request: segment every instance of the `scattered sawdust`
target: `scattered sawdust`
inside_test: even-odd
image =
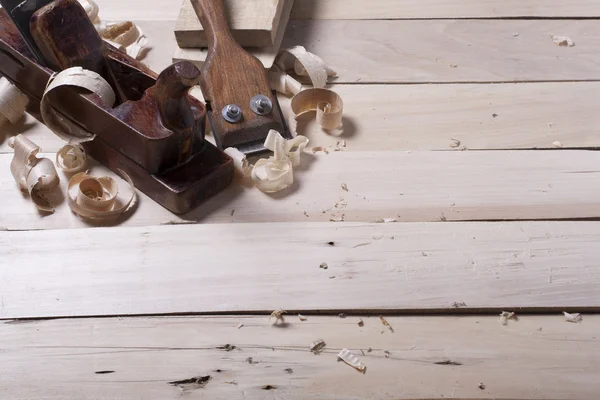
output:
[[[582,321],[582,317],[580,313],[575,313],[571,314],[566,312],[563,312],[565,319],[566,322],[577,323],[581,323]]]
[[[503,326],[507,326],[509,320],[513,320],[517,321],[518,319],[517,315],[513,312],[509,312],[503,311],[502,312],[500,315],[500,321]]]
[[[443,212],[440,218],[440,221],[445,222],[447,221],[447,219],[445,215],[444,214]]]
[[[554,147],[561,148],[563,147],[563,144],[559,141],[554,141],[553,144]]]
[[[220,350],[224,350],[228,352],[235,350],[237,347],[235,345],[227,344],[223,346],[221,346],[215,347]]]
[[[447,365],[458,366],[462,365],[462,363],[454,361],[447,359],[442,361],[436,362],[433,364],[440,365]]]
[[[348,191],[348,189],[347,184],[343,183],[341,185],[342,190],[347,191]]]
[[[328,245],[333,247],[334,245],[335,247],[335,242],[331,241],[327,243]]]
[[[241,323],[237,326],[237,329],[241,329],[244,325],[245,324]]]
[[[553,122],[549,122],[548,125],[549,128],[552,128],[554,123]]]
[[[352,247],[355,248],[356,248],[369,245],[372,243],[370,242],[365,242],[363,243],[358,244],[354,246]]]
[[[384,353],[385,358],[389,358],[391,355],[391,353],[389,351],[385,350]]]
[[[319,354],[323,351],[326,345],[325,341],[323,339],[319,339],[313,342],[312,342],[309,348],[311,352],[318,355]]]
[[[209,375],[205,376],[199,376],[188,379],[178,381],[168,382],[168,384],[178,387],[184,391],[190,391],[196,389],[205,388],[206,384],[213,378]]]
[[[346,314],[342,313],[341,313],[337,316],[340,318],[344,319],[346,318]]]
[[[450,66],[449,64],[450,68],[456,68],[459,66],[456,64],[450,64]]]
[[[398,222],[396,218],[381,218],[377,220],[376,219],[375,223],[393,223]]]
[[[307,317],[303,315],[299,314],[298,313],[298,317],[300,321],[307,321]]]
[[[513,32],[512,36],[514,37],[518,37],[520,35],[519,32]]]
[[[461,141],[457,139],[453,138],[451,138],[451,143],[449,145],[450,148],[457,148],[461,145]]]
[[[364,325],[364,321],[361,319],[359,319],[358,324],[359,327],[363,327]]]
[[[452,305],[453,308],[460,308],[467,307],[467,306],[465,302],[453,302]]]
[[[387,320],[382,316],[379,317],[383,325],[387,327],[390,331],[390,332],[394,333],[394,330]]]
[[[562,47],[571,47],[575,46],[575,44],[572,39],[566,36],[562,36],[550,35],[550,36],[555,44]]]
[[[294,372],[292,368],[287,368],[283,370],[285,371],[285,372],[289,374],[292,374]]]
[[[324,262],[320,264],[320,268],[326,270],[328,269],[328,264]]]
[[[383,235],[379,235],[381,236],[373,236],[372,239],[375,240],[381,240],[383,237]]]
[[[367,351],[369,353],[371,353],[373,351],[372,348],[369,347]]]
[[[302,213],[307,217],[309,217],[308,213],[305,211]]]
[[[235,212],[235,209],[232,209],[231,214],[231,216],[234,216]]]
[[[479,389],[484,390],[486,389],[486,387],[484,383],[482,382],[480,382],[478,386]]]
[[[316,146],[311,149],[312,153],[315,154],[318,152],[324,152],[325,154],[329,154],[329,151],[325,148],[321,146]]]
[[[494,113],[492,115],[493,119],[494,118],[498,117],[498,114]]]
[[[253,361],[253,358],[251,357],[247,357],[245,361],[251,365],[255,365],[259,363],[258,361]]]
[[[272,318],[275,318],[275,324],[277,324],[279,322],[283,323],[284,321],[284,314],[288,313],[285,310],[281,309],[280,309],[272,312],[269,318],[269,322]]]
[[[227,381],[223,383],[234,385],[238,385],[238,383],[234,380],[232,381]]]

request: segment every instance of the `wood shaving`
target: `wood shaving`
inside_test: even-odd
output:
[[[451,142],[449,146],[449,147],[453,148],[457,148],[460,147],[461,143],[461,141],[457,139],[453,138],[451,138]]]
[[[291,108],[295,116],[290,121],[290,127],[292,131],[296,131],[297,124],[297,120],[303,115],[310,112],[316,112],[316,120],[323,130],[333,130],[342,128],[343,116],[343,100],[337,93],[329,89],[317,88],[310,88],[300,92],[293,97],[291,101]]]
[[[48,203],[46,196],[49,192],[58,187],[60,180],[56,170],[52,161],[46,158],[36,158],[41,149],[34,143],[21,134],[9,139],[8,144],[14,151],[14,155],[10,167],[11,173],[22,191],[26,192],[40,211],[49,212],[54,212],[54,208]]]
[[[376,219],[375,223],[393,223],[397,222],[397,219],[395,218],[382,218],[377,220]]]
[[[480,382],[478,386],[479,389],[481,390],[485,390],[486,388],[485,384],[482,382]]]
[[[563,147],[563,144],[559,141],[554,141],[553,144],[554,147],[561,148]]]
[[[53,91],[62,86],[69,86],[83,88],[97,95],[100,99],[105,107],[112,108],[116,100],[114,91],[105,79],[95,72],[84,69],[80,67],[72,67],[52,76],[49,80],[40,104],[40,111],[44,124],[58,136],[71,144],[76,144],[93,140],[95,136],[72,121],[68,118],[62,116],[56,110],[48,101],[48,95]]]
[[[249,163],[245,154],[241,152],[236,148],[228,148],[224,150],[234,161],[234,166],[237,172],[246,177],[250,177],[258,189],[266,193],[271,193],[278,192],[287,188],[292,185],[294,181],[293,174],[293,167],[300,166],[300,157],[309,141],[306,137],[299,135],[289,140],[284,139],[278,131],[274,130],[270,130],[264,143],[265,148],[274,152],[274,156],[267,158],[261,158],[253,166]]]
[[[60,169],[69,174],[78,172],[85,168],[87,161],[87,155],[85,151],[81,145],[73,144],[68,144],[59,149],[56,155],[56,164]]]
[[[364,321],[361,319],[359,319],[358,324],[359,327],[363,327],[364,325]]]
[[[342,190],[347,191],[348,191],[348,188],[346,184],[344,183],[342,183],[341,186]]]
[[[1,76],[0,81],[0,126],[4,125],[7,122],[14,124],[18,122],[24,115],[29,101],[28,97],[21,92],[16,86],[12,84],[5,78]]]
[[[456,68],[459,66],[456,64],[450,64],[449,66],[452,68]]]
[[[245,324],[241,323],[237,326],[237,329],[241,329],[244,325]]]
[[[281,71],[275,66],[268,74],[269,83],[270,87],[278,92],[287,96],[292,96],[298,93],[302,90],[302,84],[294,78],[286,73]]]
[[[514,312],[510,312],[502,311],[502,313],[500,315],[501,318],[500,319],[501,323],[503,326],[507,326],[509,320],[518,320],[518,318]]]
[[[393,334],[394,330],[387,320],[382,316],[379,317],[383,325],[387,327]]]
[[[130,195],[118,197],[120,193],[117,182],[112,178],[107,176],[99,177],[90,176],[88,171],[79,173],[73,176],[69,182],[67,196],[68,204],[72,211],[81,218],[85,220],[106,220],[115,219],[121,216],[131,209],[135,202],[136,196],[135,188],[131,179],[124,171],[118,170],[130,187]]]
[[[299,320],[305,322],[303,321],[307,321],[307,317],[303,315],[299,314],[298,315]]]
[[[575,46],[575,44],[570,38],[566,36],[562,36],[550,35],[554,43],[559,46],[564,47],[571,47]]]
[[[254,362],[252,357],[247,357],[246,360],[247,363],[251,365],[254,365],[260,363],[256,361],[255,360]]]
[[[282,322],[283,324],[284,320],[284,314],[288,313],[286,311],[282,309],[279,309],[274,311],[270,314],[269,321],[273,318],[275,318],[275,323]]]
[[[518,37],[519,36],[519,32],[513,32],[512,36],[514,37]]]
[[[356,248],[369,245],[372,243],[370,242],[364,242],[366,243],[361,243],[354,246],[352,247],[355,248]]]
[[[575,313],[571,314],[566,312],[563,312],[565,319],[566,322],[577,323],[581,323],[583,318],[582,317],[580,313]]]
[[[149,42],[140,28],[131,21],[117,22],[105,22],[100,20],[99,13],[99,6],[92,0],[78,0],[83,7],[92,23],[94,24],[96,30],[103,39],[118,49],[124,52],[134,59],[138,59],[142,58],[143,52]]]
[[[452,308],[462,308],[467,307],[466,303],[464,302],[453,302],[452,304]]]
[[[311,150],[313,154],[316,154],[318,152],[324,152],[325,154],[329,154],[328,150],[325,148],[321,146],[316,146],[311,149]]]
[[[312,342],[309,348],[311,352],[312,352],[315,354],[320,354],[324,349],[326,345],[325,341],[321,339],[315,340],[317,341]]]
[[[385,350],[384,353],[385,358],[389,358],[391,355],[391,353],[389,351]]]
[[[344,319],[346,318],[346,314],[344,313],[340,313],[338,316],[339,318]]]
[[[320,268],[325,270],[328,269],[328,264],[324,262],[320,264]]]
[[[280,51],[274,63],[278,69],[284,72],[292,71],[301,76],[308,76],[312,84],[315,88],[322,88],[326,85],[328,77],[333,77],[337,76],[336,72],[324,63],[323,60],[314,54],[309,52],[302,46],[297,46]]]
[[[342,349],[338,355],[338,359],[344,362],[358,371],[362,373],[366,373],[366,365],[359,360],[357,356],[352,353],[347,349]]]

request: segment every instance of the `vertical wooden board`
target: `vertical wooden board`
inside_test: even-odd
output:
[[[393,334],[384,328],[377,317],[363,317],[364,327],[357,326],[358,317],[345,318],[309,316],[306,322],[299,321],[296,315],[287,315],[285,328],[272,326],[267,317],[228,316],[222,317],[78,319],[0,323],[0,339],[2,346],[0,369],[0,385],[4,399],[51,400],[78,399],[82,400],[211,399],[238,400],[263,399],[379,399],[383,400],[446,399],[516,399],[595,400],[600,389],[597,373],[600,368],[600,344],[597,336],[600,325],[599,316],[585,315],[582,324],[568,324],[559,313],[545,316],[524,316],[504,327],[497,316],[459,317],[386,317],[395,330]],[[342,348],[349,348],[368,367],[365,375],[340,362],[335,357]],[[203,387],[190,385],[187,390],[169,383],[199,376],[211,376]],[[309,344],[320,337],[327,343],[324,352],[317,356],[308,351]],[[226,343],[236,347],[230,351],[223,348]],[[449,360],[457,365],[442,365]]]
[[[290,13],[293,0],[224,0],[228,16],[229,25],[233,35],[239,44],[245,47],[270,47],[275,45],[280,25],[284,28]],[[209,46],[206,34],[193,8],[190,0],[184,0],[175,27],[175,37],[180,48],[200,48]],[[287,15],[283,15],[286,8]],[[286,2],[290,7],[285,7]]]

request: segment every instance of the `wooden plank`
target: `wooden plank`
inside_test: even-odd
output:
[[[281,21],[276,33],[275,41],[273,45],[265,47],[257,47],[247,48],[248,52],[260,60],[266,69],[270,69],[273,65],[276,57],[280,50],[286,30],[289,19],[289,14],[293,4],[293,0],[285,0],[283,7]],[[200,68],[202,67],[208,55],[208,49],[192,48],[181,48],[177,45],[173,54],[173,63],[184,60],[190,61]]]
[[[285,29],[294,0],[225,0],[225,4],[230,28],[233,36],[241,46],[250,47],[270,47],[276,44],[277,34],[280,30],[280,26]],[[198,48],[209,46],[206,34],[193,8],[190,0],[184,0],[175,27],[175,37],[180,48]]]
[[[330,219],[363,222],[372,222],[385,218],[395,218],[399,221],[442,221],[594,218],[600,216],[600,204],[593,199],[600,198],[600,188],[596,183],[599,172],[600,154],[593,151],[563,151],[399,152],[337,152],[328,154],[306,154],[302,166],[295,170],[295,184],[287,191],[274,195],[266,195],[246,182],[239,180],[197,209],[180,218],[170,213],[144,196],[140,196],[140,202],[134,214],[122,224],[129,226],[144,226],[187,221],[210,223],[245,222],[324,222]],[[0,155],[0,196],[7,205],[0,215],[0,229],[18,230],[27,229],[56,229],[87,226],[72,214],[62,196],[51,197],[52,204],[57,206],[56,213],[41,217],[31,202],[19,192],[9,171],[11,155]],[[62,193],[66,193],[67,177],[61,180]],[[93,174],[102,175],[106,171],[100,168],[91,170]],[[345,182],[348,192],[341,188]]]
[[[600,139],[595,127],[600,126],[600,82],[562,82],[507,85],[488,84],[474,85],[332,85],[332,89],[339,93],[344,100],[346,131],[342,138],[325,134],[315,122],[313,117],[301,120],[299,132],[311,138],[311,146],[324,146],[333,152],[338,141],[345,140],[347,144],[343,151],[387,150],[451,150],[452,138],[456,138],[469,149],[555,148],[554,142],[558,141],[566,148],[589,147],[600,147]],[[48,152],[55,152],[63,145],[62,141],[40,124],[30,118],[23,122],[27,126],[26,135]],[[288,97],[280,96],[280,106],[289,118],[291,110]],[[4,140],[0,140],[0,153],[13,153]]]
[[[2,279],[2,305],[0,318],[159,314],[197,312],[264,312],[282,307],[287,310],[308,311],[386,310],[393,311],[452,310],[455,303],[465,303],[467,309],[494,312],[504,309],[556,310],[584,308],[590,310],[600,310],[600,267],[597,262],[600,252],[600,222],[524,222],[516,223],[321,224],[312,223],[199,225],[12,232],[0,232],[0,275]],[[325,261],[327,269],[319,267]]]
[[[0,337],[3,346],[0,380],[4,398],[57,400],[68,399],[94,400],[123,399],[243,399],[377,399],[386,400],[409,399],[596,399],[599,391],[600,348],[597,334],[600,327],[600,317],[586,315],[582,324],[567,324],[561,315],[545,316],[522,316],[519,321],[502,327],[497,317],[387,317],[390,324],[397,328],[393,334],[384,330],[378,318],[363,318],[366,326],[358,327],[357,318],[311,317],[305,323],[290,315],[288,328],[272,328],[266,316],[249,317],[74,319],[0,324]],[[368,367],[364,376],[336,360],[336,354],[343,348],[351,349]],[[204,387],[185,391],[168,383],[199,376],[212,376]],[[307,350],[310,343],[322,337],[328,346],[318,357]],[[236,345],[232,352],[217,348],[226,344]],[[462,365],[437,365],[449,359]]]
[[[600,45],[600,30],[596,21],[590,20],[467,20],[387,21],[312,20],[290,22],[282,48],[300,44],[323,58],[338,74],[337,83],[468,82],[556,81],[569,80],[596,80],[600,78],[600,55],[596,50]],[[551,35],[568,35],[575,43],[575,47],[561,47],[553,43]]]
[[[296,0],[292,13],[292,19],[399,19],[422,18],[491,18],[514,17],[547,17],[570,18],[575,17],[592,18],[600,16],[600,4],[595,0],[571,0],[567,2],[562,0],[449,0],[445,1],[433,0],[378,0],[375,7],[370,0]],[[176,20],[180,11],[181,0],[129,0],[125,3],[121,0],[96,0],[100,7],[102,17],[107,20],[135,19],[140,20]]]

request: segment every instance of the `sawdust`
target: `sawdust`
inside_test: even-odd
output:
[[[364,321],[361,319],[359,319],[358,324],[359,327],[364,327]]]
[[[453,138],[451,138],[451,143],[449,145],[450,148],[456,148],[460,147],[461,143],[461,141],[457,139]]]
[[[575,44],[572,39],[566,36],[564,36],[550,35],[550,36],[555,44],[561,47],[571,47],[575,46]]]
[[[570,314],[572,313],[563,312],[565,319],[566,322],[577,323],[581,323],[582,321],[582,317],[580,313],[576,313]]]
[[[561,148],[563,147],[563,144],[559,141],[554,141],[553,144],[554,147]]]
[[[320,264],[320,268],[326,270],[328,269],[328,264],[324,262]]]
[[[390,332],[394,333],[394,329],[393,328],[386,319],[382,316],[379,317],[383,325],[387,327],[390,331]]]
[[[279,309],[274,311],[270,314],[269,321],[273,318],[275,318],[275,324],[279,323],[279,322],[283,323],[284,321],[284,314],[288,313],[286,311],[282,309]]]
[[[342,190],[343,190],[347,192],[348,190],[347,184],[343,183],[341,185]]]
[[[319,339],[313,342],[312,342],[309,348],[311,352],[318,355],[319,354],[323,351],[326,345],[325,341],[323,339]]]
[[[502,312],[500,315],[500,321],[503,326],[507,326],[509,320],[513,320],[517,321],[518,319],[517,315],[513,312],[509,312],[503,311]]]
[[[307,317],[303,315],[299,314],[298,313],[298,317],[300,321],[307,321]]]

